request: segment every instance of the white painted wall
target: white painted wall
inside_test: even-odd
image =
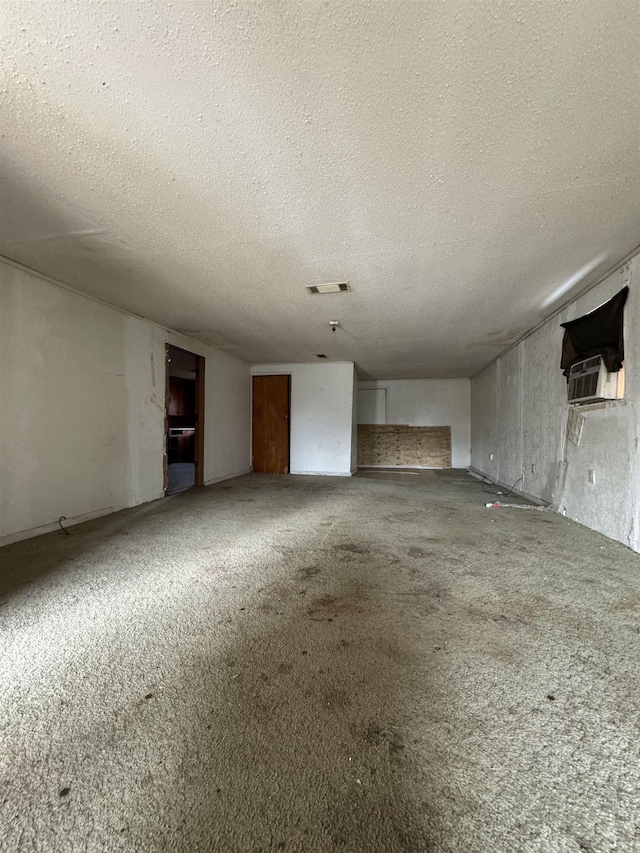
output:
[[[472,466],[491,478],[510,484],[523,477],[518,489],[549,502],[570,517],[640,551],[640,340],[640,254],[582,297],[572,303],[517,346],[472,379]],[[625,311],[625,400],[590,409],[580,409],[585,419],[580,445],[576,446],[565,440],[568,405],[565,379],[559,367],[563,334],[561,323],[588,313],[618,292],[627,283],[631,288]],[[595,483],[589,483],[588,469],[595,471]]]
[[[249,432],[250,388],[249,367],[238,360],[74,292],[6,262],[0,261],[0,544],[46,531],[63,514],[72,522],[149,501],[162,496],[164,435],[165,341],[196,351],[206,358],[206,400],[205,479],[212,480],[249,470]]]
[[[395,380],[358,382],[358,389],[387,388],[387,424],[404,424],[412,426],[451,426],[452,467],[457,468],[467,467],[470,463],[470,383],[468,379],[444,379],[440,380]]]
[[[326,364],[274,364],[254,365],[251,369],[252,375],[291,374],[290,461],[291,474],[302,474],[351,475],[352,465],[354,393],[354,366],[352,362],[339,362]]]
[[[357,424],[387,424],[387,387],[373,388],[364,388],[360,387],[357,392]]]

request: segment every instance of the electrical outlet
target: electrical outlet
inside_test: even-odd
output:
[[[531,474],[535,474],[535,464],[531,464]]]
[[[595,484],[595,472],[593,469],[589,469],[588,472],[588,479],[589,483],[594,484]]]

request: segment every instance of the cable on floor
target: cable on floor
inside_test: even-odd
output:
[[[499,495],[505,497],[511,495],[516,486],[524,479],[521,476],[511,487],[508,491],[499,490],[496,483],[493,483],[484,479],[481,482],[482,487],[485,492],[492,495]],[[488,486],[493,488],[485,488]]]

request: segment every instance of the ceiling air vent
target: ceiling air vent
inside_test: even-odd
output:
[[[336,282],[332,283],[328,283],[315,285],[310,285],[306,286],[309,293],[314,294],[335,293],[347,291],[351,290],[350,286],[348,282]]]

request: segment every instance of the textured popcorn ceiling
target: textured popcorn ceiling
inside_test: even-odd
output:
[[[357,363],[362,373],[378,378],[469,376],[570,296],[601,275],[640,243],[640,4],[633,0],[355,2],[350,0],[291,2],[11,2],[1,6],[4,73],[2,92],[2,254],[92,295],[222,347],[250,362],[307,361],[317,352]],[[306,284],[349,279],[352,293],[310,297]],[[332,336],[328,320],[340,319],[339,331]]]

